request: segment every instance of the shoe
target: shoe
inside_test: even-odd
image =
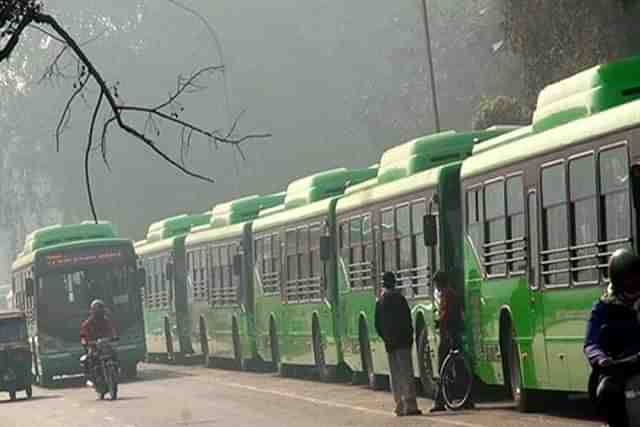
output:
[[[471,401],[467,401],[462,407],[462,409],[469,409],[471,410],[476,408],[475,403]]]
[[[431,413],[441,412],[446,411],[445,405],[436,403],[429,411]]]
[[[418,416],[423,415],[423,412],[421,410],[417,409],[415,411],[409,412],[404,415],[411,416]]]

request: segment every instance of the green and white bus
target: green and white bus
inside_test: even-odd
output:
[[[84,352],[79,339],[80,322],[87,318],[91,301],[97,298],[103,299],[117,324],[120,340],[116,348],[125,376],[135,376],[137,363],[143,360],[146,354],[142,308],[140,294],[143,279],[137,269],[137,260],[131,240],[116,237],[113,226],[108,223],[87,223],[71,225],[56,225],[36,230],[27,237],[23,251],[12,265],[12,288],[16,308],[27,313],[34,363],[34,372],[40,384],[45,385],[62,376],[81,374],[79,359]]]
[[[465,216],[464,258],[465,262],[464,288],[468,347],[477,377],[487,384],[505,384],[522,410],[533,409],[540,390],[585,392],[590,371],[582,351],[586,327],[592,306],[607,284],[607,261],[613,250],[622,247],[638,247],[638,211],[631,202],[639,174],[630,174],[631,166],[640,161],[640,57],[595,67],[547,87],[540,94],[531,126],[475,146],[473,155],[464,161],[461,174]]]
[[[420,377],[427,392],[431,391],[433,374],[431,366],[437,366],[437,354],[429,350],[437,347],[438,335],[436,330],[428,334],[427,324],[433,330],[435,310],[431,278],[438,269],[462,280],[463,258],[456,242],[462,238],[459,176],[462,160],[470,155],[474,145],[513,130],[513,127],[496,127],[483,131],[460,133],[449,131],[422,137],[390,149],[383,154],[377,177],[359,188],[355,187],[338,200],[336,209],[337,237],[335,242],[338,260],[339,323],[338,330],[342,340],[345,361],[352,370],[373,388],[379,387],[379,376],[390,374],[383,341],[377,334],[374,327],[375,303],[381,289],[382,274],[386,271],[396,272],[400,288],[411,306],[417,346],[414,352],[416,375]],[[438,220],[438,230],[426,231],[443,236],[440,244],[426,248],[422,220],[428,213]]]
[[[314,367],[321,378],[325,379],[331,376],[332,371],[344,363],[337,327],[337,304],[338,300],[335,257],[320,259],[321,236],[335,236],[335,208],[338,196],[349,186],[359,184],[374,177],[378,167],[357,170],[337,169],[317,174],[294,181],[288,186],[284,207],[281,211],[256,219],[252,225],[256,271],[254,283],[255,303],[255,328],[257,352],[261,359],[272,363],[286,374],[289,367]]]
[[[196,352],[204,355],[206,365],[224,366],[225,362],[232,361],[236,368],[248,368],[259,365],[255,342],[254,301],[252,289],[254,265],[253,246],[251,236],[252,221],[261,213],[283,203],[284,192],[265,196],[250,196],[217,205],[213,208],[209,224],[194,228],[187,237],[185,243],[187,258],[187,276],[192,290],[189,304],[191,311],[191,335],[192,345]]]
[[[182,214],[150,224],[145,240],[136,243],[135,250],[139,257],[146,273],[146,278],[143,297],[146,342],[149,360],[166,360],[183,359],[194,354],[191,342],[191,327],[188,300],[187,273],[184,241],[191,228],[208,223],[211,213],[190,215]]]

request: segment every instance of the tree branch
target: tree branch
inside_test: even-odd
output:
[[[103,99],[104,94],[101,90],[92,116],[89,128],[89,132],[84,161],[85,182],[91,211],[93,218],[96,224],[98,223],[98,219],[92,192],[89,168],[89,163],[91,150],[93,142],[93,135],[95,124]]]
[[[34,13],[27,13],[20,22],[18,26],[15,30],[11,35],[7,43],[0,51],[0,62],[2,62],[8,58],[16,47],[22,33],[29,24],[34,21],[35,17]]]

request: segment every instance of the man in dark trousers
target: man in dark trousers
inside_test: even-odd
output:
[[[394,412],[397,416],[420,415],[421,411],[417,407],[415,382],[412,362],[411,351],[413,343],[413,331],[410,308],[404,296],[396,288],[396,278],[394,272],[385,272],[383,276],[383,292],[376,304],[375,321],[375,327],[378,334],[384,341],[388,357],[391,376],[391,383],[396,407]]]

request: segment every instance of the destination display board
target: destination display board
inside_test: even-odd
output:
[[[98,247],[96,248],[81,248],[52,252],[45,256],[44,263],[47,268],[63,268],[75,266],[110,264],[124,261],[127,255],[127,251],[122,247]]]

